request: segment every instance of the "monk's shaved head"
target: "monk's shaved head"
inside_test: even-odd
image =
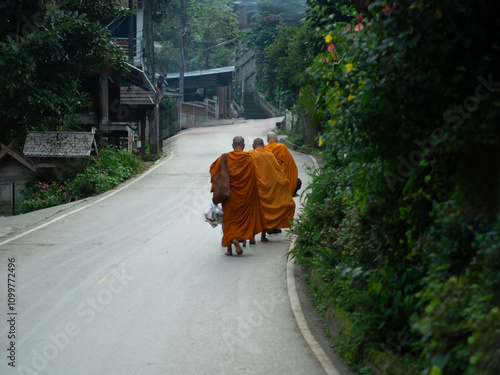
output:
[[[245,145],[244,140],[244,138],[240,136],[237,136],[233,138],[233,149],[238,150],[243,150]]]
[[[278,137],[276,133],[272,132],[269,132],[267,135],[267,140],[268,144],[270,142],[278,141]]]
[[[264,142],[262,138],[255,138],[253,142],[253,145],[252,145],[254,149],[260,147],[264,147]]]

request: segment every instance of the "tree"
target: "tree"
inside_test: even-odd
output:
[[[498,350],[500,343],[500,241],[498,211],[499,193],[499,149],[500,91],[495,72],[500,63],[500,51],[496,35],[500,20],[489,0],[463,0],[459,6],[453,0],[401,1],[374,0],[370,6],[370,17],[352,12],[347,22],[327,23],[329,15],[318,5],[319,28],[323,46],[308,71],[310,83],[301,90],[303,100],[316,122],[324,121],[325,129],[318,140],[323,149],[324,165],[313,180],[304,211],[291,229],[299,235],[295,255],[321,275],[321,294],[332,296],[330,302],[351,318],[349,329],[343,332],[341,351],[348,360],[372,364],[378,372],[438,374],[496,374],[500,365]],[[391,361],[406,358],[404,370],[389,367]]]
[[[210,1],[206,0],[198,2],[186,0],[186,27],[184,31],[185,71],[200,70],[231,65],[234,60],[233,47],[239,32],[236,16],[229,2],[225,0]],[[157,49],[157,65],[167,72],[177,72],[180,56],[180,28],[182,11],[181,10],[181,0],[169,3],[168,17],[157,27],[156,34],[161,41],[161,47]]]
[[[14,141],[18,143],[22,142],[25,131],[29,129],[46,130],[62,130],[79,129],[76,120],[77,109],[89,104],[89,96],[80,90],[80,85],[85,76],[101,66],[125,69],[125,60],[122,50],[111,39],[105,25],[100,24],[99,20],[110,17],[120,11],[115,0],[62,0],[60,1],[26,1],[20,2],[10,1],[1,3],[2,16],[0,30],[0,120],[2,124],[0,140],[4,142]]]
[[[297,21],[304,8],[301,2],[258,1],[259,9],[257,21],[252,27],[249,37],[250,43],[256,54],[258,74],[256,80],[256,88],[265,94],[268,100],[276,104],[283,99],[288,104],[292,103],[294,95],[292,93],[294,89],[298,92],[298,83],[300,79],[296,76],[309,65],[313,57],[308,51],[307,38],[303,38],[307,33],[307,26]]]

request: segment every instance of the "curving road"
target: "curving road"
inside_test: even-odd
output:
[[[233,135],[244,135],[248,148],[256,136],[264,137],[278,119],[268,119],[223,126],[198,128],[183,132],[168,140],[164,157],[145,173],[102,195],[65,205],[21,216],[0,219],[0,318],[1,374],[99,375],[222,374],[324,374],[325,370],[298,328],[288,296],[286,275],[288,242],[285,233],[269,236],[271,242],[247,246],[243,257],[223,255],[220,227],[214,228],[201,220],[203,211],[210,203],[209,166],[221,153],[230,151]],[[310,156],[294,153],[303,183],[310,181],[305,166],[314,164]],[[13,305],[8,305],[8,273],[15,272]]]

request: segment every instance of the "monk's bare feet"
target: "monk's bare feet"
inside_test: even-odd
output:
[[[242,255],[243,253],[243,251],[240,244],[238,240],[234,239],[232,243],[235,247],[236,252],[238,255]]]
[[[264,230],[261,234],[261,242],[268,242],[269,240],[268,238],[267,240],[266,233]]]
[[[251,236],[253,237],[249,240],[249,244],[251,245],[254,245],[256,243],[255,238],[255,236]]]
[[[227,249],[227,252],[223,253],[227,256],[232,256],[232,248],[230,245]]]

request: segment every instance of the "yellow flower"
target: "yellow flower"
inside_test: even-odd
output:
[[[323,144],[323,142],[321,137],[320,136],[318,144],[320,148]]]
[[[348,99],[348,101],[351,101],[353,97],[351,94],[349,94]]]
[[[347,197],[343,197],[342,202],[345,202],[348,198]]]
[[[330,44],[333,39],[332,35],[330,34],[328,34],[325,38],[325,42],[328,44]]]
[[[348,72],[351,72],[353,68],[353,64],[346,64],[346,68]]]

